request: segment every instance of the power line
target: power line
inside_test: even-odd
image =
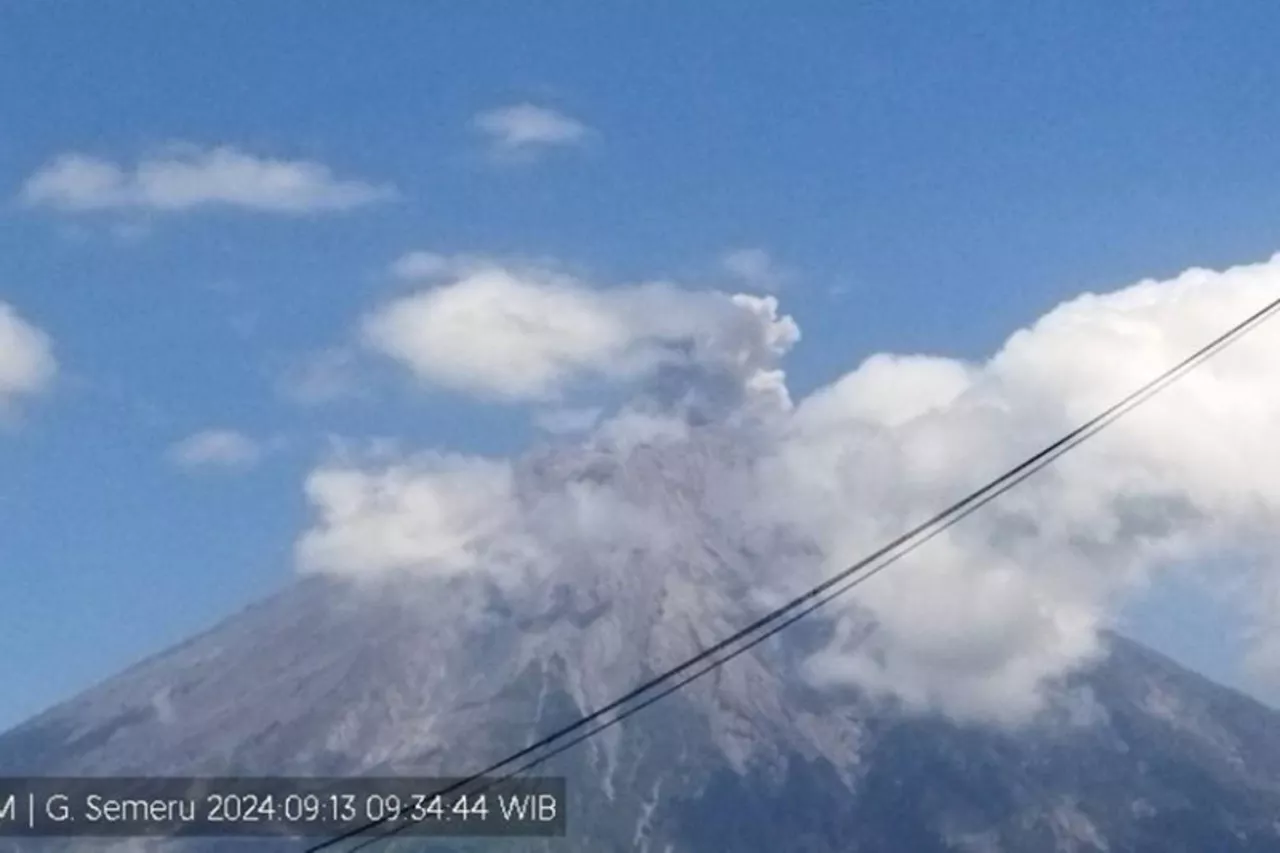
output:
[[[484,789],[540,764],[651,705],[753,647],[888,567],[1056,460],[1248,333],[1280,310],[1279,297],[1170,368],[1048,446],[859,561],[685,661],[648,680],[617,699],[478,772],[437,791],[431,796],[453,794],[477,782],[486,782]],[[390,822],[390,817],[352,829],[309,848],[305,853],[316,853]],[[594,727],[587,727],[673,678],[690,673],[635,706]],[[494,780],[486,780],[490,774],[526,758],[576,732],[577,736]],[[407,822],[386,833],[363,841],[353,851],[403,831],[413,824]],[[749,641],[720,659],[715,656],[743,640]],[[707,659],[714,659],[703,668],[695,668]]]
[[[577,735],[566,742],[495,779],[485,779],[485,784],[473,790],[465,792],[467,796],[475,796],[513,777],[533,769],[681,689],[688,684],[767,640],[814,611],[866,581],[913,552],[954,525],[1036,473],[1138,404],[1134,403],[1130,408],[1119,412],[1109,421],[1103,423],[1037,464],[965,508],[942,525],[934,528],[859,575],[850,577],[818,599],[722,657],[712,661],[639,703],[622,710],[614,717]],[[380,841],[388,839],[408,829],[413,823],[406,822],[382,834],[365,840],[350,849],[347,853],[354,853]]]

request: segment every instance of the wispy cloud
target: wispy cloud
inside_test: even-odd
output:
[[[493,259],[479,255],[455,254],[445,254],[428,251],[417,250],[408,252],[396,259],[391,265],[389,270],[392,277],[401,281],[419,283],[462,276],[497,265]]]
[[[756,247],[734,249],[726,252],[720,257],[720,265],[723,271],[736,280],[740,285],[756,290],[770,292],[776,291],[792,279],[792,273],[779,265],[776,261],[766,250]]]
[[[260,460],[263,453],[263,445],[241,432],[229,429],[208,429],[191,435],[175,443],[168,450],[167,457],[171,463],[182,469],[190,470],[207,468],[236,469],[242,470],[255,466]]]
[[[532,158],[550,148],[579,146],[584,143],[591,133],[590,128],[580,121],[556,110],[527,103],[522,103],[498,108],[479,113],[473,120],[473,128],[488,139],[490,155],[502,160],[524,160]]]
[[[133,168],[79,152],[60,155],[35,173],[24,183],[20,198],[26,205],[73,213],[109,210],[141,210],[157,212],[180,212],[202,207],[219,206],[277,214],[302,214],[348,210],[386,200],[394,194],[390,187],[336,177],[328,166],[313,161],[273,159],[254,156],[232,147],[203,148],[180,144],[160,155],[143,158]]]
[[[296,403],[307,405],[315,405],[358,396],[360,388],[356,353],[345,347],[332,347],[303,355],[286,366],[278,377],[277,388],[284,397]]]
[[[602,407],[581,407],[579,408],[556,408],[538,412],[534,418],[535,425],[550,434],[564,435],[589,432],[599,421],[603,413]]]

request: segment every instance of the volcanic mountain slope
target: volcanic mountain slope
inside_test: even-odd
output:
[[[642,446],[625,456],[543,454],[521,469],[525,485],[608,483],[651,512],[670,533],[657,552],[618,536],[598,547],[563,552],[564,572],[540,579],[520,599],[480,576],[361,580],[311,576],[201,634],[0,735],[0,771],[7,775],[219,775],[464,774],[612,698],[644,678],[726,635],[756,612],[747,590],[764,544],[744,535],[717,506],[725,478],[703,478],[703,463]],[[816,691],[795,675],[795,645],[811,641],[804,633],[750,652],[694,685],[548,764],[544,772],[569,777],[569,840],[485,842],[485,849],[581,851],[1012,851],[1280,851],[1280,715],[1246,697],[1212,684],[1134,642],[1111,636],[1107,657],[1055,694],[1054,708],[1032,727],[1012,733],[910,714],[851,692]],[[773,559],[805,559],[805,548],[765,531]],[[201,849],[266,850],[268,842],[191,842]],[[732,469],[734,450],[705,444],[697,451]]]

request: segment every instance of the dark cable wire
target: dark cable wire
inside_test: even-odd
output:
[[[729,636],[665,672],[651,678],[619,698],[476,773],[437,791],[432,796],[450,795],[568,736],[731,646],[765,628],[770,629],[723,658],[719,658],[629,710],[492,782],[487,787],[539,764],[650,705],[737,656],[874,575],[1010,489],[1142,403],[1268,319],[1280,308],[1280,297],[1270,303],[1071,432],[866,557]],[[309,848],[305,853],[316,853],[392,821],[390,817],[352,829]],[[409,822],[391,831],[360,843],[353,851],[409,828]],[[899,553],[893,553],[927,531],[927,536]],[[891,558],[859,577],[854,577],[891,554]],[[770,628],[772,622],[797,610],[801,611]]]

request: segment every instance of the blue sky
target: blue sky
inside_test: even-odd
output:
[[[478,453],[507,453],[532,435],[528,414],[442,390],[418,395],[391,380],[337,405],[299,403],[287,391],[296,365],[343,340],[362,311],[398,292],[387,267],[409,250],[557,258],[607,280],[726,277],[721,260],[731,249],[759,248],[790,274],[778,296],[805,333],[786,368],[794,394],[825,384],[881,349],[979,358],[1054,305],[1082,291],[1266,258],[1280,247],[1277,7],[1270,3],[911,3],[616,3],[587,15],[582,3],[300,3],[265,4],[11,3],[0,6],[0,188],[0,298],[52,339],[60,370],[56,383],[0,428],[0,641],[5,647],[0,725],[15,721],[216,620],[293,575],[291,548],[308,517],[301,484],[332,436],[390,436]],[[29,179],[70,151],[128,168],[176,143],[325,165],[332,179],[370,188],[370,200],[297,215],[223,202],[172,209],[140,202],[81,212],[21,200]],[[1221,623],[1191,606],[1194,595],[1174,590],[1139,616],[1138,631],[1225,678],[1222,657],[1185,637],[1221,635]],[[582,134],[529,147],[528,156],[496,158],[476,116],[527,103],[582,124]],[[173,444],[212,428],[236,429],[262,443],[255,466],[177,464]]]

